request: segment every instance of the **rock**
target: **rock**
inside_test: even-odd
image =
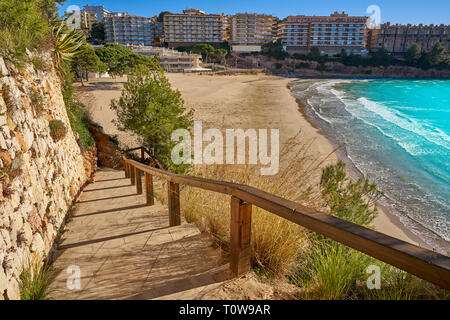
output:
[[[22,216],[15,212],[11,218],[10,229],[11,229],[10,234],[15,235],[22,229],[23,225],[23,220]]]
[[[3,168],[8,168],[10,167],[12,162],[10,154],[6,151],[0,151],[0,158],[3,164]]]
[[[6,275],[3,270],[4,269],[0,268],[0,296],[3,296],[4,291],[7,289],[7,280]]]
[[[104,133],[101,128],[93,126],[89,126],[89,130],[96,142],[97,153],[98,161],[99,165],[111,168],[120,168],[122,165],[123,154],[118,146],[111,141],[110,136]]]
[[[0,150],[6,150],[7,148],[6,142],[1,131],[0,132]],[[2,167],[5,165],[3,164],[1,165],[0,166]],[[0,160],[2,161],[1,158]]]
[[[25,224],[24,226],[23,233],[24,240],[26,244],[26,245],[30,245],[32,241],[32,238],[33,234],[31,228],[29,224]]]
[[[32,243],[31,245],[31,249],[33,252],[37,252],[41,255],[43,255],[45,251],[45,244],[40,233],[36,233],[33,237]]]
[[[28,217],[28,222],[31,229],[33,233],[40,232],[41,230],[42,222],[40,217],[35,207],[33,207],[33,208],[29,214]]]
[[[0,75],[3,76],[8,76],[9,74],[9,72],[7,68],[3,58],[1,56],[0,59]]]
[[[20,289],[18,281],[14,278],[10,278],[7,284],[6,295],[9,300],[20,300]]]

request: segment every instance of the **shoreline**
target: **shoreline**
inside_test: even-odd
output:
[[[433,249],[428,244],[410,230],[401,222],[400,217],[392,212],[393,209],[389,208],[378,201],[376,204],[378,211],[377,215],[372,223],[372,225],[377,231],[427,249]],[[346,171],[353,180],[363,176],[363,174],[353,163],[346,153],[334,139],[328,135],[322,127],[314,120],[313,116],[308,113],[309,108],[308,103],[293,95],[291,87],[291,83],[297,80],[327,80],[322,78],[317,79],[303,79],[302,78],[293,80],[288,84],[288,88],[298,104],[298,110],[310,125],[317,130],[318,133],[326,138],[336,151],[337,158],[347,164]]]

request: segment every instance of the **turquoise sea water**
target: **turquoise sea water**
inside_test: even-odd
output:
[[[336,144],[343,145],[346,154],[358,171],[374,180],[386,196],[383,204],[390,207],[404,225],[430,245],[440,251],[447,251],[450,238],[450,80],[369,80],[347,81],[330,80],[312,83],[299,82],[293,94],[307,100],[311,114]]]

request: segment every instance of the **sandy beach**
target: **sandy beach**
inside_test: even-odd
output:
[[[309,150],[312,157],[324,158],[333,152],[333,146],[327,138],[321,134],[319,129],[314,127],[299,110],[299,106],[296,100],[291,94],[287,86],[293,79],[266,75],[213,76],[193,74],[170,73],[166,75],[174,88],[180,90],[187,107],[195,110],[194,119],[203,121],[203,128],[256,128],[271,128],[280,130],[280,141],[282,145],[301,130],[301,134],[296,138],[304,141],[313,141]],[[79,99],[87,106],[90,117],[104,128],[106,133],[117,136],[120,143],[129,147],[137,146],[136,138],[117,130],[112,122],[115,113],[109,109],[111,99],[120,97],[122,85],[125,78],[115,79],[96,79],[91,81],[83,88],[76,84]],[[374,223],[376,230],[411,243],[418,244],[409,231],[403,229],[395,218],[381,210]],[[337,161],[337,156],[333,153],[322,165],[326,165]]]

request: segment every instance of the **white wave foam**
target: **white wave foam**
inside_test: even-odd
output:
[[[366,109],[376,114],[385,120],[395,125],[396,126],[420,136],[430,142],[450,150],[450,137],[442,131],[425,124],[419,124],[416,120],[412,119],[401,113],[393,110],[380,103],[375,102],[363,97],[357,99]]]

